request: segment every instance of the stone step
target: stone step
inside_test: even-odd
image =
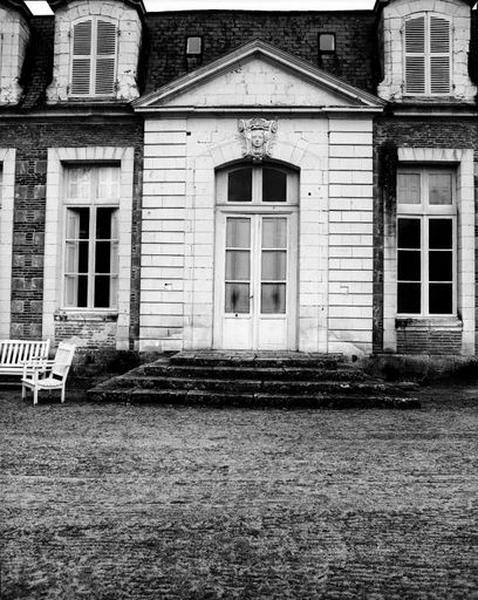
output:
[[[286,367],[325,368],[335,369],[341,364],[347,364],[347,360],[340,354],[298,353],[291,352],[287,353],[263,352],[259,353],[249,352],[202,352],[181,352],[170,357],[170,365],[201,366],[247,367],[280,368]]]
[[[129,373],[109,381],[108,389],[131,389],[135,388],[147,390],[199,390],[217,393],[260,393],[294,395],[337,394],[344,396],[369,394],[374,395],[402,395],[411,391],[410,385],[390,384],[374,381],[343,382],[336,380],[304,381],[299,379],[291,380],[261,380],[206,378],[185,378],[146,376],[139,376]]]
[[[202,390],[149,390],[133,388],[128,389],[102,390],[98,388],[88,391],[89,400],[103,402],[107,401],[133,403],[141,403],[200,407],[223,408],[240,408],[261,409],[266,408],[289,409],[374,409],[391,408],[402,409],[419,408],[419,403],[417,399],[412,397],[399,397],[392,395],[382,395],[358,394],[352,395],[336,393],[313,394],[301,396],[265,393],[214,393]]]
[[[345,364],[333,370],[314,367],[287,367],[235,366],[209,365],[205,366],[191,365],[170,365],[163,362],[159,363],[155,362],[137,368],[129,372],[129,375],[143,377],[147,376],[152,377],[206,378],[229,379],[258,379],[262,381],[289,380],[300,379],[304,381],[314,381],[333,378],[338,381],[363,381],[367,376],[365,372],[352,365]]]

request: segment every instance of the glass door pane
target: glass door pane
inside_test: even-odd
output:
[[[251,219],[240,217],[227,217],[226,222],[225,274],[225,313],[250,314],[251,244]]]
[[[261,251],[261,314],[285,314],[286,310],[287,252],[287,219],[283,217],[263,217],[262,222]]]

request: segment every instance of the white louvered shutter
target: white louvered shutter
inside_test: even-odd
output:
[[[450,51],[451,47],[450,38],[450,24],[448,20],[432,15],[430,18],[430,90],[431,94],[448,94],[450,91],[450,74],[451,62]]]
[[[87,20],[76,24],[73,29],[73,50],[72,63],[71,86],[71,95],[88,95],[90,92],[92,49],[92,20]]]
[[[114,93],[116,61],[117,26],[109,21],[97,20],[97,48],[95,82],[95,95],[108,95]]]
[[[425,28],[426,24],[424,15],[410,19],[405,22],[405,92],[408,94],[424,94],[426,85]]]

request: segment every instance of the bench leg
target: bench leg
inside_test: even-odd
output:
[[[22,386],[22,400],[25,400],[26,396],[26,388],[23,384]]]
[[[37,405],[38,403],[38,389],[36,386],[33,391],[33,405]]]
[[[61,393],[61,403],[64,403],[65,401],[65,383],[63,383]]]

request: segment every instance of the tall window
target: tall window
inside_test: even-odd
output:
[[[119,182],[120,168],[113,166],[105,166],[97,167],[85,165],[65,168],[66,210],[65,223],[64,276],[64,306],[82,308],[110,308],[117,306],[118,258],[118,232],[117,219],[119,199]]]
[[[410,95],[446,95],[451,93],[451,25],[450,20],[442,16],[428,13],[424,13],[412,17],[406,20],[404,29],[405,47],[404,67],[405,71],[404,92]]]
[[[70,95],[75,96],[107,96],[114,93],[116,72],[117,41],[118,33],[116,24],[99,17],[92,17],[77,23],[73,26],[72,37],[72,55]]]
[[[419,315],[423,316],[446,315],[456,314],[456,216],[454,171],[446,169],[423,168],[423,169],[403,169],[398,172],[397,181],[397,212],[398,216],[397,229],[397,313],[404,315]]]

